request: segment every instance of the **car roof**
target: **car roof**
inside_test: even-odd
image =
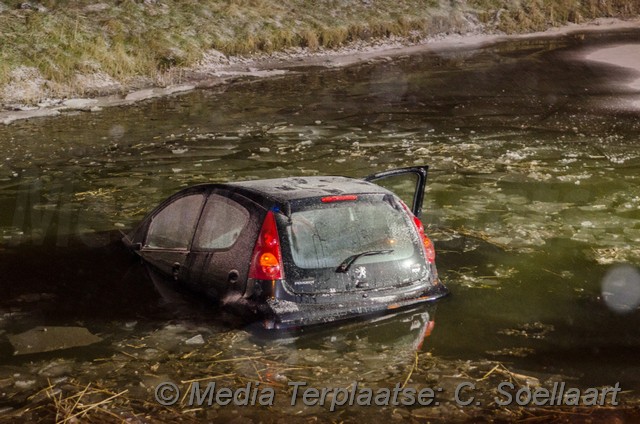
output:
[[[244,192],[252,197],[257,196],[270,199],[280,203],[287,203],[295,200],[345,194],[389,194],[388,190],[378,185],[363,180],[337,176],[312,176],[308,177],[293,177],[236,182],[217,184],[216,186],[230,189],[241,194]]]

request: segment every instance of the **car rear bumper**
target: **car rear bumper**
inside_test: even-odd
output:
[[[372,293],[366,298],[362,298],[356,301],[343,301],[316,303],[306,303],[277,299],[268,299],[266,303],[267,310],[264,315],[263,326],[268,329],[275,329],[290,328],[315,325],[343,320],[404,308],[422,303],[436,300],[449,294],[449,290],[443,284],[439,283],[427,289],[409,296],[396,294],[391,295],[385,292]]]

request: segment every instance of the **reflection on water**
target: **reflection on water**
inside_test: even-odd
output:
[[[502,361],[526,372],[567,375],[584,385],[621,383],[625,389],[640,389],[640,381],[632,360],[640,344],[638,309],[632,306],[621,315],[607,306],[636,293],[636,286],[609,282],[611,265],[625,262],[636,269],[640,260],[640,152],[636,144],[640,126],[637,112],[611,102],[638,99],[612,82],[627,78],[625,71],[579,57],[585,52],[637,39],[638,31],[503,43],[476,50],[433,53],[338,70],[308,72],[147,102],[140,105],[15,124],[3,128],[0,140],[0,270],[3,274],[0,332],[14,333],[42,324],[86,325],[106,341],[76,355],[96,358],[111,354],[124,365],[131,355],[159,364],[144,385],[175,372],[159,360],[165,352],[196,361],[186,380],[212,372],[205,355],[260,357],[262,371],[275,366],[272,381],[306,376],[323,385],[368,375],[392,385],[404,379],[412,358],[403,354],[417,348],[440,358]],[[316,337],[266,341],[244,330],[244,325],[193,299],[167,301],[139,268],[100,231],[129,228],[157,203],[180,187],[197,183],[299,175],[337,174],[362,177],[380,169],[429,163],[430,177],[423,218],[438,249],[438,267],[454,296],[439,303],[436,330],[420,348],[419,338],[429,320],[420,314],[400,319],[397,340],[375,339],[376,332],[365,327],[337,329]],[[236,367],[219,371],[255,378],[252,362],[228,362]],[[29,367],[2,342],[2,366]],[[63,357],[60,369],[99,369],[92,363],[68,364],[72,355]],[[205,342],[204,352],[183,343],[200,334]],[[386,328],[381,321],[370,328]]]

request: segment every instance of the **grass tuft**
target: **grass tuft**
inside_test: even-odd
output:
[[[439,33],[466,31],[471,27],[469,16],[481,23],[488,30],[499,30],[509,33],[535,31],[571,22],[580,22],[602,16],[631,17],[640,14],[640,4],[623,0],[289,0],[160,0],[149,2],[138,0],[108,0],[98,3],[88,0],[65,1],[45,0],[38,2],[42,7],[34,9],[18,9],[14,1],[0,0],[0,93],[20,83],[21,68],[35,69],[45,81],[43,93],[49,96],[61,96],[55,87],[66,87],[63,95],[81,95],[92,88],[72,84],[81,75],[101,75],[117,84],[125,85],[130,81],[141,78],[158,83],[166,82],[176,69],[196,64],[208,50],[215,49],[227,55],[249,55],[254,53],[279,51],[294,47],[304,47],[312,49],[340,47],[352,41],[393,36],[409,37],[415,39]]]

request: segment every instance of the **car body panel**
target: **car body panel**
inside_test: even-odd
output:
[[[271,329],[297,328],[309,325],[316,325],[358,317],[372,316],[387,311],[392,311],[436,300],[449,294],[448,290],[444,285],[440,284],[431,289],[426,289],[422,287],[392,293],[386,292],[375,292],[369,298],[339,302],[336,298],[332,302],[320,303],[307,303],[290,301],[279,299],[267,299],[270,310],[263,322],[264,328]]]

